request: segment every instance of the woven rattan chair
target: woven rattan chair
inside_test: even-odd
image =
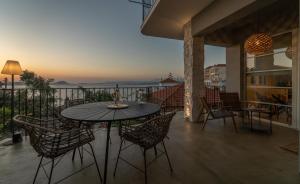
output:
[[[236,123],[234,118],[235,114],[231,111],[221,109],[219,110],[215,110],[213,111],[208,105],[205,97],[201,97],[201,102],[203,106],[203,110],[207,111],[206,112],[206,117],[203,124],[202,129],[203,131],[211,115],[212,119],[223,119],[225,125],[226,118],[232,118],[232,120],[234,127],[235,131],[238,132]]]
[[[50,184],[52,176],[53,170],[56,165],[60,160],[60,159],[55,163],[56,158],[62,157],[69,152],[74,150],[87,144],[90,148],[101,182],[102,179],[98,165],[91,142],[95,139],[92,131],[84,126],[75,128],[66,127],[61,121],[55,120],[44,120],[32,118],[32,117],[17,115],[13,119],[16,124],[20,127],[25,129],[28,133],[30,137],[30,142],[35,151],[37,152],[39,157],[41,157],[36,173],[34,178],[33,183],[35,183],[38,173],[42,166],[44,170],[43,159],[46,158],[51,160],[51,168],[49,176],[46,174],[48,178],[48,184]]]
[[[147,150],[148,150],[155,147],[159,144],[161,143],[163,147],[164,151],[161,153],[166,155],[171,172],[173,171],[173,170],[167,151],[164,143],[164,139],[165,139],[168,133],[170,125],[172,119],[175,114],[175,112],[171,112],[169,113],[164,114],[166,115],[161,115],[147,121],[134,129],[130,128],[131,129],[126,129],[123,133],[119,150],[117,160],[115,165],[114,176],[116,175],[116,172],[118,164],[119,159],[120,159],[128,163],[128,161],[127,161],[121,157],[120,156],[123,149],[123,144],[125,140],[137,145],[143,150],[144,162],[144,167],[145,183],[147,183],[147,167],[148,167],[147,163],[146,154]],[[142,169],[137,169],[140,170]]]

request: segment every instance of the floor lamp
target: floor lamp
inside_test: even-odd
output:
[[[10,60],[8,60],[4,66],[1,72],[2,74],[11,75],[11,112],[10,126],[12,135],[12,142],[14,143],[19,142],[23,139],[22,138],[20,133],[15,133],[14,128],[13,115],[14,117],[14,76],[22,74],[22,70],[20,65],[18,61]]]

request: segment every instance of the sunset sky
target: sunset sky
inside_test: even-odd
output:
[[[3,66],[7,59],[18,60],[21,64],[22,68],[35,72],[44,77],[77,82],[94,82],[106,80],[147,80],[156,79],[167,75],[170,71],[176,76],[183,76],[183,42],[179,41],[143,36],[139,31],[142,16],[141,7],[138,5],[129,3],[127,0],[0,0],[0,65]],[[225,62],[225,49],[210,46],[206,48],[206,66],[213,64]],[[1,75],[1,80],[4,76],[5,75]]]

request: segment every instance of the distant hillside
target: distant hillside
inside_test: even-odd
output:
[[[59,81],[51,83],[53,85],[67,85],[71,84],[65,81]]]

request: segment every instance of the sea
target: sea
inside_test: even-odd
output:
[[[80,88],[78,87],[87,88],[114,88],[118,85],[119,88],[127,88],[131,87],[134,88],[153,87],[160,86],[160,83],[157,81],[115,81],[109,82],[89,83],[73,83],[62,81],[58,81],[60,82],[55,82],[49,85],[53,88]],[[16,82],[15,87],[17,89],[19,89],[26,88],[25,84],[18,82]],[[11,85],[9,84],[8,83],[7,88],[11,88]]]
[[[91,83],[69,83],[62,81],[50,84],[51,87],[56,89],[55,94],[55,98],[58,99],[60,105],[66,98],[73,99],[80,99],[84,98],[84,92],[78,88],[86,88],[95,93],[98,91],[107,92],[111,94],[115,91],[116,86],[118,85],[121,97],[123,100],[132,101],[136,100],[148,92],[146,88],[150,87],[151,92],[157,91],[162,89],[166,87],[173,86],[174,84],[163,86],[157,81],[115,81],[111,82]],[[22,83],[15,83],[15,89],[23,89],[27,87]],[[12,85],[8,84],[7,88],[10,88]],[[38,91],[36,91],[35,95],[38,95]],[[34,95],[31,92],[29,95],[30,96]]]

